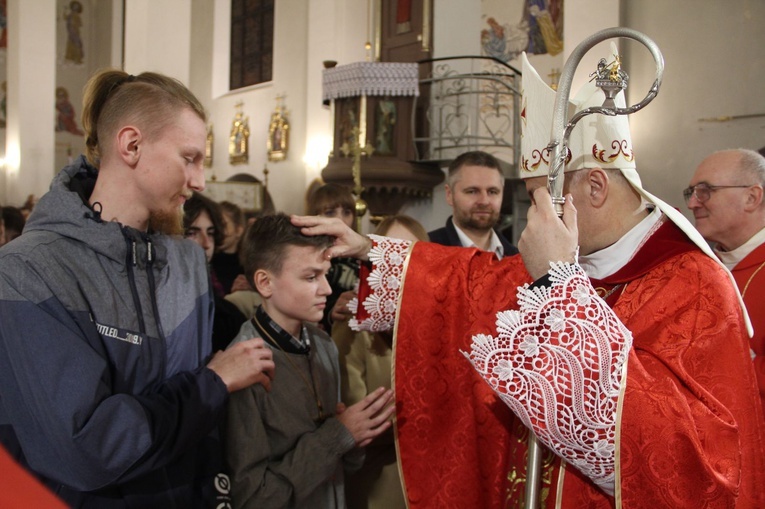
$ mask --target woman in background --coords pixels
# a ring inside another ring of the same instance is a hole
[[[332,322],[349,318],[350,314],[347,310],[347,304],[355,295],[355,289],[358,279],[359,261],[353,258],[332,258],[331,267],[327,275],[328,280],[332,289],[332,294],[328,297],[324,314],[321,324],[322,328],[329,333],[332,330]],[[324,184],[312,192],[307,199],[307,214],[328,217],[338,217],[348,226],[356,231],[356,213],[354,196],[347,187],[334,184]]]
[[[232,202],[223,201],[219,203],[224,225],[222,242],[217,246],[211,262],[212,268],[226,295],[238,290],[248,290],[249,286],[244,276],[244,272],[239,260],[239,248],[241,239],[244,234],[247,224],[245,216],[241,208]],[[242,276],[237,287],[235,282],[240,275]]]
[[[223,219],[218,203],[195,191],[192,196],[186,201],[183,208],[184,212],[183,223],[185,237],[197,243],[204,250],[208,265],[211,260],[216,247],[223,241]],[[215,308],[212,337],[212,351],[224,350],[236,336],[241,326],[247,319],[234,304],[224,300],[225,294],[213,270],[210,267],[210,288],[214,295]]]

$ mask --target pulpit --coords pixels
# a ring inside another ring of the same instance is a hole
[[[434,187],[444,181],[443,171],[436,165],[416,162],[413,129],[415,123],[426,121],[413,113],[413,98],[419,95],[419,79],[418,64],[391,62],[358,62],[323,70],[323,98],[330,103],[333,126],[333,148],[326,167],[321,171],[324,182],[345,185],[352,189],[358,188],[358,182],[354,182],[354,159],[362,189],[361,195],[373,217],[396,214],[405,202],[431,196]]]

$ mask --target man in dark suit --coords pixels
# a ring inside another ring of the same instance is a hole
[[[516,254],[518,250],[495,227],[498,222],[503,195],[504,178],[498,160],[490,154],[480,151],[473,151],[460,154],[449,166],[447,180],[445,187],[447,203],[452,207],[453,215],[448,218],[446,226],[427,233],[431,241],[443,245],[471,247],[493,252],[500,258]]]

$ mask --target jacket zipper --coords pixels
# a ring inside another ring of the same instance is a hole
[[[152,312],[153,312],[158,334],[162,342],[162,350],[163,354],[162,359],[162,372],[164,373],[166,364],[167,350],[167,343],[161,322],[156,295],[156,284],[153,272],[154,252],[154,248],[150,239],[146,238],[147,248],[147,274],[150,292],[152,307]]]
[[[146,335],[146,330],[141,303],[139,298],[135,281],[134,268],[137,264],[137,247],[136,242],[125,235],[125,238],[128,245],[126,265],[128,273],[128,278],[131,290],[131,293],[136,311],[137,316],[139,323],[139,328],[142,335]]]

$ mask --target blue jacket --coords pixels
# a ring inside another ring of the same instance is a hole
[[[203,251],[192,242],[160,234],[148,234],[102,219],[85,204],[98,173],[81,158],[58,175],[33,212],[22,235],[0,250],[0,442],[65,501],[74,507],[214,507],[227,497],[227,478],[219,476],[222,457],[217,441],[217,427],[228,396],[224,382],[204,365],[211,350],[213,303]]]

